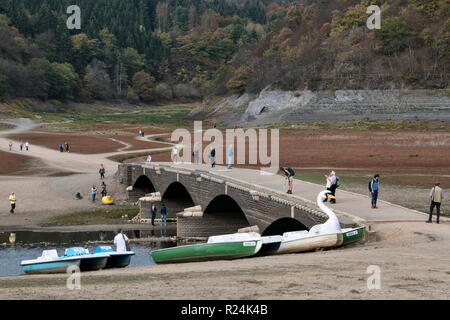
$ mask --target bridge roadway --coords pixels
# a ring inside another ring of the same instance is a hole
[[[341,223],[354,223],[365,225],[376,222],[417,221],[425,221],[428,215],[422,212],[410,209],[378,199],[378,209],[372,209],[369,194],[365,195],[359,194],[338,189],[336,193],[337,199],[337,204],[327,204],[337,215]],[[204,164],[180,163],[151,163],[152,166],[172,167],[172,169],[185,170],[195,170],[229,182],[235,182],[242,185],[250,185],[255,189],[271,194],[275,194],[286,193],[287,184],[284,177],[280,175],[263,175],[259,170],[238,168],[228,169],[224,166],[217,166],[213,168],[209,165]],[[283,198],[289,199],[293,201],[298,200],[303,203],[307,203],[309,207],[314,207],[318,210],[316,200],[318,193],[326,188],[324,186],[304,181],[298,179],[294,179],[293,186],[293,195],[285,194]]]

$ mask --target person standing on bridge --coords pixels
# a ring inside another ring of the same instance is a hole
[[[27,151],[29,151],[29,144],[28,140],[25,144],[26,150]]]
[[[285,167],[280,167],[280,170],[284,172],[285,175],[287,180],[288,180],[288,189],[287,193],[290,194],[292,194],[293,184],[293,178],[295,174],[295,172],[292,168],[288,167],[284,168]]]
[[[439,182],[437,182],[430,192],[430,196],[431,200],[429,217],[427,221],[425,222],[430,223],[432,223],[432,216],[434,207],[436,207],[437,215],[436,223],[439,224],[440,211],[440,207],[442,199],[444,198],[444,194]]]
[[[12,151],[13,142],[11,141],[9,141],[9,151]]]
[[[65,142],[65,151],[68,152],[69,152],[69,143]]]
[[[194,164],[198,164],[199,162],[199,145],[197,141],[194,145],[193,158],[194,156]]]
[[[216,153],[215,148],[211,148],[210,151],[211,149],[210,153],[211,167],[215,167],[215,159]]]
[[[230,144],[227,150],[227,162],[228,166],[227,167],[228,169],[232,169],[233,153],[233,146],[234,145]]]
[[[173,148],[173,162],[177,163],[178,161],[178,150],[176,146]]]
[[[163,202],[160,209],[161,217],[160,225],[162,225],[166,226],[167,216],[167,209],[164,203]]]

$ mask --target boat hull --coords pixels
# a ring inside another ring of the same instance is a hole
[[[260,250],[258,251],[256,255],[258,256],[262,256],[276,254],[280,248],[281,242],[274,242],[270,243],[263,243]]]
[[[108,257],[93,257],[85,258],[81,257],[80,270],[83,271],[90,271],[99,270],[105,268],[107,261]]]
[[[219,243],[208,243],[182,246],[152,251],[152,257],[156,264],[171,263],[194,262],[214,260],[229,260],[251,256],[258,252],[262,244],[261,240],[252,240],[248,241],[227,242]]]
[[[342,245],[346,245],[352,243],[360,241],[364,238],[365,232],[365,227],[358,227],[360,228],[355,228],[348,230],[346,230],[342,233],[343,237],[343,241]]]
[[[282,241],[278,250],[275,254],[295,253],[311,251],[322,248],[328,248],[338,246],[343,243],[343,238],[342,234],[330,234],[326,235],[321,235],[290,240]]]
[[[133,254],[121,254],[119,255],[111,255],[107,260],[107,262],[105,268],[120,268],[125,267],[129,265],[131,261],[131,255]]]
[[[38,263],[23,265],[23,271],[27,274],[43,274],[62,273],[66,273],[68,268],[72,266],[80,267],[80,260],[71,260],[67,261],[58,261],[50,262]]]

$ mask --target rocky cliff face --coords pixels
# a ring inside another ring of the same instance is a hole
[[[414,119],[450,121],[450,96],[448,90],[348,90],[326,91],[286,91],[265,89],[257,95],[246,94],[226,97],[212,103],[205,102],[202,107],[193,110],[188,116],[193,119],[207,119],[217,122],[221,122],[225,125],[258,125],[284,123],[291,123],[311,121],[332,121],[367,118],[372,119],[384,119],[401,120]]]

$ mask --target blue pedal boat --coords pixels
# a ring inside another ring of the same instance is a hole
[[[36,259],[28,260],[24,260],[19,264],[23,267],[23,271],[27,274],[42,274],[61,273],[65,273],[70,266],[75,266],[79,267],[81,262],[80,258],[76,256],[63,256],[59,257],[56,248],[51,250],[43,250],[42,255]]]
[[[95,251],[96,254],[102,253],[106,253],[109,254],[105,268],[118,268],[125,267],[129,265],[131,261],[131,256],[135,254],[133,251],[118,252],[114,251],[112,247],[110,246],[98,246]]]
[[[110,255],[107,253],[95,253],[93,254],[89,253],[89,250],[82,247],[72,247],[65,250],[65,256],[72,257],[78,257],[80,260],[80,264],[79,266],[81,271],[88,271],[99,270],[105,268],[108,259]]]

